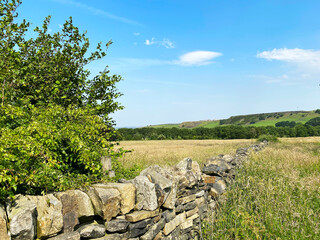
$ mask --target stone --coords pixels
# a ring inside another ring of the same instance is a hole
[[[33,200],[32,200],[27,196],[17,195],[11,204],[8,205],[7,214],[8,212],[9,227],[11,235],[12,240],[18,239],[21,240],[28,240],[36,238],[36,216],[37,212],[36,209],[36,205]]]
[[[197,207],[195,207],[195,208],[186,212],[186,216],[187,218],[199,212],[199,208]]]
[[[86,224],[77,229],[76,231],[80,234],[81,238],[96,238],[103,237],[105,234],[105,230],[106,232],[104,225],[100,224]]]
[[[187,229],[193,226],[193,220],[191,219],[189,220],[188,220],[184,222],[180,225],[180,228],[183,230]]]
[[[62,203],[52,194],[41,196],[28,196],[35,202],[37,209],[37,238],[44,238],[53,236],[58,234],[62,230],[63,226]]]
[[[195,201],[191,201],[193,202],[190,202],[186,204],[182,205],[178,205],[176,208],[176,212],[178,213],[190,210],[195,208],[196,206],[197,208],[197,205]]]
[[[189,202],[194,201],[196,199],[196,195],[192,194],[194,195],[188,195],[190,196],[183,197],[179,199],[178,198],[178,202],[177,200],[178,204],[185,204]]]
[[[163,229],[166,222],[165,223],[165,219],[162,218],[159,222],[155,224],[151,227],[150,228],[144,235],[140,237],[140,240],[147,240],[154,239],[157,234]]]
[[[226,189],[226,185],[224,180],[220,180],[218,181],[212,185],[211,189],[215,189],[219,195],[223,193]]]
[[[133,223],[132,222],[129,226],[129,234],[130,238],[135,238],[140,236],[144,234],[148,231],[149,225],[150,225],[152,221],[151,219],[147,219],[139,222]]]
[[[158,206],[162,206],[164,202],[167,195],[161,187],[157,184],[155,184],[156,195],[157,197]]]
[[[108,221],[112,219],[112,217],[116,217],[120,212],[120,205],[121,199],[120,192],[116,189],[110,189],[99,186],[94,187],[94,186],[90,188],[89,189],[87,193],[90,198],[93,205],[95,214],[101,216],[104,220]]]
[[[195,194],[196,198],[197,198],[201,197],[205,195],[205,191],[204,190],[200,190],[202,191],[198,192]]]
[[[239,148],[236,150],[236,154],[241,155],[243,156],[248,155],[248,148]]]
[[[175,210],[167,210],[163,212],[162,215],[166,222],[170,222],[172,220],[176,217],[176,213]]]
[[[153,165],[155,166],[151,166],[141,172],[140,175],[145,176],[150,176],[151,179],[153,183],[158,184],[161,188],[167,195],[171,191],[172,185],[173,184],[169,177],[170,175],[170,173],[163,168],[157,165]]]
[[[97,187],[108,189],[115,189],[119,191],[120,192],[121,200],[121,205],[120,210],[121,214],[126,214],[128,213],[134,208],[135,204],[135,195],[136,189],[133,183],[108,183],[106,184],[96,184],[92,186]]]
[[[6,213],[4,207],[5,206],[0,205],[0,239],[3,240],[9,240],[10,238],[8,234],[7,223],[7,218]]]
[[[208,175],[215,176],[222,176],[224,172],[225,173],[229,172],[231,170],[231,166],[223,160],[217,159],[212,159],[203,167],[202,172]]]
[[[209,209],[213,210],[217,207],[217,203],[214,201],[212,201],[212,202],[208,204]]]
[[[159,215],[159,209],[157,209],[153,211],[140,210],[142,211],[135,211],[131,213],[126,215],[126,220],[130,222],[137,222],[145,219],[154,217],[158,215]]]
[[[163,230],[164,234],[167,235],[168,235],[174,230],[182,223],[186,221],[186,215],[184,211],[183,213],[182,213],[178,215],[171,221],[165,224],[165,226]]]
[[[135,209],[138,210],[148,210],[152,211],[158,208],[158,204],[155,186],[155,184],[150,182],[147,176],[138,176],[131,181],[135,185],[136,189],[136,202]]]
[[[105,156],[101,157],[101,161],[100,159],[102,165],[102,169],[104,172],[112,170],[112,166],[111,157],[109,156]]]
[[[216,176],[212,176],[204,174],[203,173],[202,178],[205,184],[212,184],[216,182]]]
[[[153,240],[159,240],[163,239],[163,233],[160,231],[154,238]]]
[[[199,214],[197,213],[187,218],[187,220],[192,220],[192,221],[198,218],[199,218]]]
[[[173,183],[172,188],[165,201],[162,206],[165,208],[170,209],[174,209],[175,207],[177,192],[177,187],[175,183],[174,185]]]
[[[77,232],[71,232],[67,233],[64,233],[54,237],[47,239],[50,240],[80,240],[80,234]]]
[[[196,161],[192,161],[192,159],[190,158],[185,158],[176,165],[176,169],[177,168],[183,171],[192,171],[193,173],[197,178],[197,180],[200,180],[201,178],[201,170],[199,165]]]
[[[104,236],[100,238],[96,238],[93,240],[121,240],[128,239],[128,233],[121,234],[117,233],[113,234],[107,234]]]
[[[79,190],[68,190],[68,191],[56,193],[55,196],[60,200],[62,204],[63,224],[63,232],[71,232],[73,231],[75,226],[79,224],[79,218],[83,218],[87,219],[93,217],[94,215],[94,211],[93,206],[90,199],[88,195],[83,192]]]
[[[129,222],[125,220],[121,219],[115,219],[105,223],[106,230],[113,233],[115,232],[122,233],[126,232],[129,225]]]

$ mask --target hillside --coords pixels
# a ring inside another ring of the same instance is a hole
[[[287,112],[282,112],[264,113],[244,115],[232,116],[228,119],[214,120],[192,121],[172,124],[151,125],[147,127],[158,128],[170,128],[174,127],[181,128],[195,128],[200,127],[209,128],[213,128],[218,126],[231,125],[269,126],[275,126],[276,122],[287,121],[294,121],[297,123],[304,123],[313,118],[320,116],[320,114],[315,111],[285,111]]]

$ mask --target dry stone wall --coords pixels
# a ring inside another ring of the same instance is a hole
[[[85,190],[72,190],[39,196],[29,196],[17,195],[13,202],[9,202],[4,206],[0,206],[0,240],[31,240],[35,239],[68,240],[90,239],[103,240],[138,239],[142,240],[161,239],[201,239],[201,222],[207,215],[215,209],[218,197],[226,191],[228,183],[234,178],[235,170],[247,157],[251,150],[257,151],[263,148],[267,143],[260,143],[249,147],[238,149],[235,155],[221,155],[210,158],[201,171],[199,164],[189,158],[183,160],[173,167],[165,168],[156,165],[143,170],[137,177],[130,181],[122,180],[117,183],[96,184]]]

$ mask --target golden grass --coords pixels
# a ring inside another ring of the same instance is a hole
[[[236,149],[240,147],[244,147],[248,146],[254,142],[254,140],[158,140],[154,140],[150,141],[121,141],[119,146],[127,150],[134,150],[131,152],[126,154],[123,159],[120,160],[125,167],[131,167],[135,164],[145,167],[156,164],[161,165],[167,165],[172,166],[184,158],[189,157],[201,164],[208,158],[222,154],[235,154]]]
[[[281,139],[279,143],[273,143],[257,154],[253,153],[250,158],[238,172],[235,184],[231,186],[226,195],[227,201],[221,204],[221,208],[214,219],[208,226],[204,228],[204,233],[207,239],[320,239],[320,137],[307,138],[299,138]]]

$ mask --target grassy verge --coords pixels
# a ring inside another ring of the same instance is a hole
[[[246,163],[239,171],[235,183],[228,191],[224,197],[225,201],[222,202],[218,211],[212,218],[211,222],[207,223],[203,230],[206,239],[320,239],[320,143],[320,138],[300,138],[296,139],[282,139],[280,143],[276,143],[271,145],[261,152],[252,155],[251,160]]]

